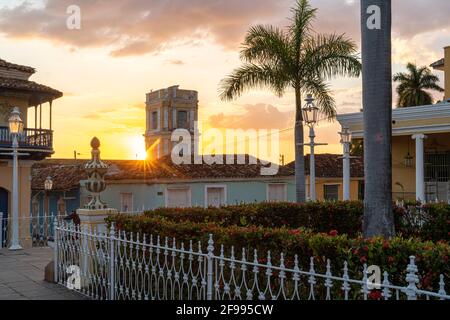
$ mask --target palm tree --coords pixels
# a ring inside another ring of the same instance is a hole
[[[363,229],[365,237],[382,236],[388,238],[394,236],[394,224],[392,208],[392,164],[391,157],[392,108],[391,25],[391,0],[361,0],[362,59],[363,63],[363,107],[364,129],[364,155],[365,175],[364,218]],[[368,22],[378,20],[374,27]]]
[[[444,92],[444,89],[437,84],[439,82],[439,78],[431,73],[430,69],[425,66],[419,68],[418,66],[412,63],[408,63],[407,68],[408,72],[401,72],[394,75],[393,80],[400,83],[397,88],[398,99],[397,106],[400,107],[409,107],[414,106],[429,105],[433,103],[433,99],[430,93],[425,90],[435,90],[439,92]]]
[[[335,103],[326,80],[336,76],[346,76],[359,77],[361,66],[356,53],[357,48],[354,42],[343,35],[326,35],[316,34],[312,28],[312,23],[315,18],[317,9],[312,8],[307,0],[298,0],[292,11],[293,15],[290,26],[285,29],[281,29],[270,25],[259,25],[251,27],[246,36],[240,55],[243,65],[221,81],[221,91],[220,96],[222,100],[232,100],[242,95],[246,90],[257,87],[269,88],[279,97],[283,96],[287,89],[293,89],[295,96],[295,157],[296,197],[298,202],[305,202],[305,171],[303,145],[304,139],[302,109],[302,96],[308,93],[314,94],[321,112],[330,119],[336,115]]]

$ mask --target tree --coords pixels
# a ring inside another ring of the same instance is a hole
[[[439,78],[431,73],[430,69],[425,66],[419,68],[418,66],[412,63],[407,63],[407,72],[401,72],[394,75],[393,80],[400,83],[397,88],[398,99],[397,106],[401,108],[414,106],[429,105],[433,103],[433,96],[425,90],[434,90],[440,92],[444,92],[444,89],[437,84],[439,82]]]
[[[363,67],[363,98],[364,142],[365,190],[363,231],[366,238],[377,236],[392,237],[394,233],[394,224],[392,208],[392,156],[391,152],[392,110],[391,29],[391,0],[361,0],[362,59]]]
[[[249,89],[257,87],[269,88],[280,98],[289,88],[295,92],[295,159],[296,197],[298,202],[305,202],[305,170],[303,145],[304,141],[303,119],[301,110],[302,106],[302,98],[308,93],[313,94],[322,113],[330,119],[336,116],[335,101],[325,80],[337,76],[345,76],[358,77],[362,68],[356,52],[357,48],[354,42],[344,35],[324,35],[315,33],[312,28],[312,23],[315,18],[317,9],[311,7],[307,0],[298,0],[292,11],[293,16],[290,25],[285,30],[269,25],[259,25],[251,27],[246,35],[240,55],[243,65],[235,70],[221,82],[221,99],[226,101],[236,99]]]

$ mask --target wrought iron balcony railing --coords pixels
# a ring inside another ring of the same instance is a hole
[[[51,130],[43,129],[25,128],[22,135],[19,138],[19,148],[28,149],[44,150],[53,151],[53,131]],[[8,127],[0,127],[0,148],[11,148],[12,144],[12,137],[10,134]]]

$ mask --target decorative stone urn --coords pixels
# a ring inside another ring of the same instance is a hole
[[[77,212],[80,218],[81,227],[86,227],[95,229],[98,232],[106,232],[105,219],[107,217],[118,213],[119,212],[115,209],[108,208],[107,204],[100,200],[100,195],[106,188],[105,175],[108,169],[108,165],[101,161],[100,156],[100,142],[98,138],[94,137],[91,141],[91,145],[92,149],[91,154],[91,160],[84,166],[88,176],[88,179],[85,185],[87,190],[89,191],[92,197],[91,201],[82,209],[78,209]]]
[[[107,205],[101,201],[100,197],[100,193],[106,189],[106,183],[104,177],[108,169],[108,165],[101,161],[100,156],[100,142],[98,138],[94,137],[91,141],[91,145],[92,149],[91,153],[92,157],[90,161],[85,165],[85,169],[88,176],[88,179],[86,183],[86,189],[90,192],[92,196],[92,200],[84,207],[87,209],[95,210],[98,209],[106,209]]]

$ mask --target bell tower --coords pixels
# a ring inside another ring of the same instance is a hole
[[[146,130],[145,134],[146,148],[147,152],[151,159],[157,159],[171,153],[173,144],[171,141],[172,132],[177,129],[187,129],[193,136],[195,131],[194,123],[198,120],[198,91],[179,89],[179,86],[172,86],[167,88],[151,92],[146,94]]]

